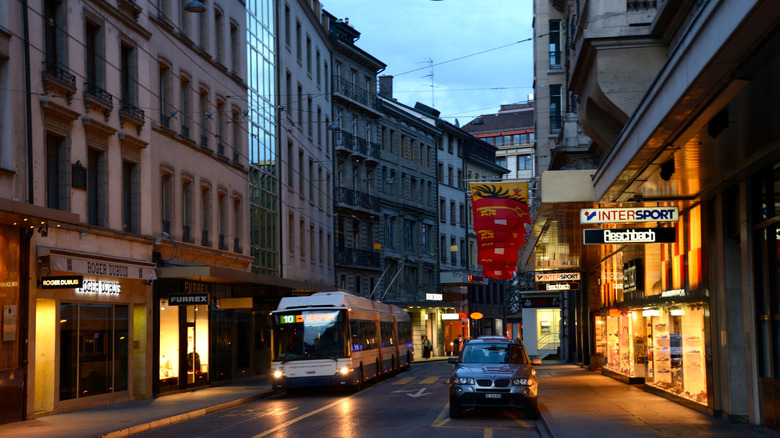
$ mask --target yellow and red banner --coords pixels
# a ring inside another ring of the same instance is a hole
[[[531,224],[528,203],[528,182],[486,182],[484,183],[470,183],[472,198],[472,206],[474,218],[474,229],[477,234],[478,246],[478,259],[483,268],[483,276],[499,279],[507,279],[513,277],[518,257],[518,253],[525,241],[525,224]]]

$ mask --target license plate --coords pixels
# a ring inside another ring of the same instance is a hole
[[[488,398],[492,398],[499,399],[501,398],[501,394],[493,394],[489,393],[484,395],[486,396],[484,397]]]

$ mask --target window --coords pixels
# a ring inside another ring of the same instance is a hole
[[[102,227],[106,225],[106,214],[107,210],[106,201],[107,182],[106,153],[101,150],[96,150],[90,148],[88,152],[88,175],[87,192],[89,219],[89,224]]]
[[[317,197],[318,201],[317,203],[319,208],[322,209],[324,205],[323,204],[324,200],[323,191],[321,186],[323,179],[323,170],[322,166],[318,166],[317,177],[317,181],[315,187],[320,187],[316,190],[317,192]]]
[[[459,216],[458,214],[459,219],[459,223],[460,227],[465,227],[465,206],[463,203],[459,203]]]
[[[201,228],[202,232],[201,241],[201,245],[205,247],[211,247],[211,242],[212,220],[211,215],[212,211],[211,188],[208,184],[203,184],[201,187]]]
[[[463,173],[462,169],[457,169],[457,187],[461,189],[465,188],[464,187]]]
[[[286,107],[288,116],[292,113],[288,112],[292,110],[292,79],[291,74],[288,70],[286,73],[286,81],[285,85],[286,89]]]
[[[239,29],[237,24],[230,22],[230,35],[231,51],[232,71],[236,72],[240,71],[241,50],[239,36]]]
[[[466,252],[462,249],[465,248],[465,241],[464,239],[460,239],[460,247],[459,245],[460,251],[459,250],[460,256],[460,265],[465,267],[466,265]]]
[[[448,259],[447,254],[448,250],[448,246],[446,244],[446,236],[441,234],[440,239],[440,259],[442,263],[446,263]]]
[[[123,161],[122,176],[122,206],[123,228],[124,232],[136,234],[140,232],[140,227],[139,223],[140,217],[140,213],[139,209],[140,205],[139,192],[140,192],[139,173],[139,165],[135,162],[127,161]]]
[[[236,163],[239,162],[240,154],[242,147],[243,127],[242,129],[240,114],[238,110],[234,109],[232,113],[232,118],[231,122],[232,128],[232,161]]]
[[[216,38],[216,61],[219,63],[225,64],[225,50],[224,35],[225,31],[224,26],[224,18],[222,13],[219,9],[215,9],[214,14],[214,18]]]
[[[305,222],[302,218],[299,222],[299,230],[298,228],[299,239],[300,259],[303,260],[305,259],[305,252],[306,232]]]
[[[183,76],[181,80],[180,89],[180,104],[181,112],[180,110],[181,130],[181,135],[186,138],[190,138],[192,104],[191,97],[192,91],[190,87],[190,82],[188,78]]]
[[[319,244],[319,248],[318,259],[320,266],[323,266],[325,258],[324,255],[324,233],[322,229],[319,229],[318,232],[319,236],[318,240]]]
[[[314,163],[313,159],[309,158],[308,163],[308,171],[307,175],[309,182],[309,197],[308,195],[309,202],[314,203],[315,192],[314,169]]]
[[[456,244],[456,240],[453,236],[450,239],[450,264],[454,266],[458,265],[457,264],[457,258],[458,248]]]
[[[550,93],[550,128],[551,132],[556,132],[560,131],[562,122],[561,95],[561,85],[549,85]]]
[[[413,221],[404,219],[404,248],[411,251],[415,250],[414,243],[415,243],[414,232],[415,225]]]
[[[302,198],[305,197],[304,189],[305,185],[304,186],[305,181],[304,172],[304,153],[302,149],[299,149],[298,154],[298,180],[299,178],[298,187],[298,193]]]
[[[209,14],[205,13],[199,13],[199,45],[202,50],[208,51],[208,40],[209,36],[208,29]],[[203,0],[202,2],[208,9],[208,0]]]
[[[454,175],[453,166],[448,166],[447,172],[448,170],[447,177],[447,185],[452,186],[454,185]]]
[[[302,29],[301,24],[300,22],[296,22],[296,56],[298,61],[302,63],[302,34],[301,36]]]
[[[217,121],[218,153],[225,156],[224,145],[227,140],[227,135],[226,131],[227,127],[227,119],[225,109],[225,102],[219,99],[217,102],[216,114],[217,112]]]
[[[446,201],[444,198],[440,198],[440,204],[439,208],[440,216],[440,222],[445,224],[446,220]]]
[[[243,211],[242,206],[241,197],[235,196],[233,202],[233,216],[234,224],[233,228],[234,240],[234,252],[240,253],[242,252],[242,248],[241,244],[243,217],[246,213]]]
[[[315,60],[316,68],[316,75],[315,80],[318,87],[322,86],[321,85],[321,55],[319,50],[316,50]]]
[[[161,176],[161,205],[162,227],[162,232],[167,234],[166,238],[171,236],[171,225],[173,218],[174,199],[173,188],[173,175],[168,171],[164,171]]]
[[[317,120],[316,124],[317,138],[317,144],[320,149],[322,148],[322,132],[323,128],[322,111],[321,107],[317,106]]]
[[[208,91],[204,89],[201,89],[199,97],[200,124],[201,129],[200,138],[200,145],[203,147],[208,147],[209,141],[209,124],[212,114],[209,110]]]
[[[530,155],[518,155],[517,158],[517,169],[518,171],[525,170],[532,170],[532,156]]]
[[[561,55],[560,44],[561,40],[560,29],[560,20],[551,20],[549,23],[549,64],[551,68],[561,68]]]
[[[47,207],[67,211],[68,205],[70,186],[68,179],[68,164],[67,141],[65,137],[59,136],[51,133],[47,133],[46,138],[46,158],[47,180]]]
[[[294,190],[294,171],[293,148],[293,142],[290,140],[288,140],[287,151],[286,169],[287,177],[287,188],[292,191]]]
[[[452,225],[456,225],[456,206],[455,201],[450,200],[450,224]]]
[[[159,100],[160,120],[163,127],[170,129],[172,116],[171,108],[172,94],[172,75],[169,67],[164,64],[160,64],[159,69]]]
[[[296,245],[295,244],[295,218],[293,213],[288,213],[288,239],[289,243],[287,251],[289,258],[294,258]]]
[[[301,85],[302,84],[298,84],[297,92],[298,102],[298,107],[297,122],[299,126],[299,129],[303,129],[302,125],[304,120],[303,113],[304,108],[303,89]]]
[[[182,241],[189,243],[194,243],[192,232],[193,198],[193,188],[191,179],[188,178],[183,180],[182,185]]]
[[[128,389],[129,363],[129,306],[125,305],[82,303],[61,303],[59,331],[60,341],[60,400],[67,400],[114,392],[124,391]]]
[[[324,62],[324,94],[326,98],[328,97],[330,92],[329,89],[330,80],[328,69],[328,64]]]
[[[395,217],[387,215],[385,215],[385,240],[384,242],[387,247],[392,248],[394,247],[394,241]]]
[[[58,0],[46,0],[44,6],[45,48],[46,71],[52,74],[56,75],[57,71],[66,67],[66,33],[65,24],[66,4]]]
[[[127,44],[121,44],[120,64],[121,100],[123,110],[129,110],[128,106],[133,106],[137,105],[137,67],[136,48]]]
[[[289,6],[285,4],[284,13],[285,39],[285,43],[288,48],[292,47],[291,26],[291,14]]]
[[[102,90],[105,86],[105,80],[104,43],[102,27],[87,20],[85,32],[86,66],[87,70],[86,72],[87,92],[93,95],[98,94],[102,94]]]
[[[313,225],[310,225],[309,230],[309,252],[308,257],[311,264],[315,264],[316,252],[315,227]]]
[[[444,183],[444,179],[445,177],[443,164],[444,163],[440,162],[438,164],[438,179],[439,183],[443,184]]]
[[[218,194],[218,248],[221,250],[227,250],[227,244],[226,239],[228,223],[227,222],[226,195],[226,192],[220,191]]]
[[[312,42],[311,38],[307,36],[306,41],[306,66],[307,72],[310,76],[312,73]]]
[[[314,116],[313,105],[313,101],[311,97],[307,97],[307,122],[308,120],[307,133],[309,138],[313,138],[313,129],[314,125],[313,120]]]

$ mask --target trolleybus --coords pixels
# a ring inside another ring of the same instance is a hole
[[[376,379],[382,374],[395,372],[408,368],[413,360],[412,332],[409,314],[396,306],[374,301],[344,292],[321,292],[308,296],[282,298],[277,309],[271,313],[273,319],[271,376],[273,388],[291,389],[320,386],[351,386],[358,389],[368,380]]]

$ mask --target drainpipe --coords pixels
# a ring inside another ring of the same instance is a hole
[[[32,113],[31,94],[30,52],[29,43],[29,29],[28,6],[27,0],[22,0],[23,26],[23,37],[25,72],[25,79],[26,121],[27,147],[27,169],[28,191],[28,203],[34,204],[33,168],[32,131],[32,122],[31,117]]]
[[[19,255],[20,259],[19,280],[19,307],[18,312],[20,325],[19,330],[20,337],[19,344],[20,360],[24,375],[22,385],[22,419],[27,420],[27,410],[29,373],[28,328],[29,300],[29,281],[21,281],[30,277],[30,264],[31,242],[33,230],[20,228],[20,246]],[[27,0],[22,0],[24,64],[25,73],[26,128],[28,199],[29,204],[34,204],[33,186],[32,141],[32,117],[29,30],[28,5]]]

